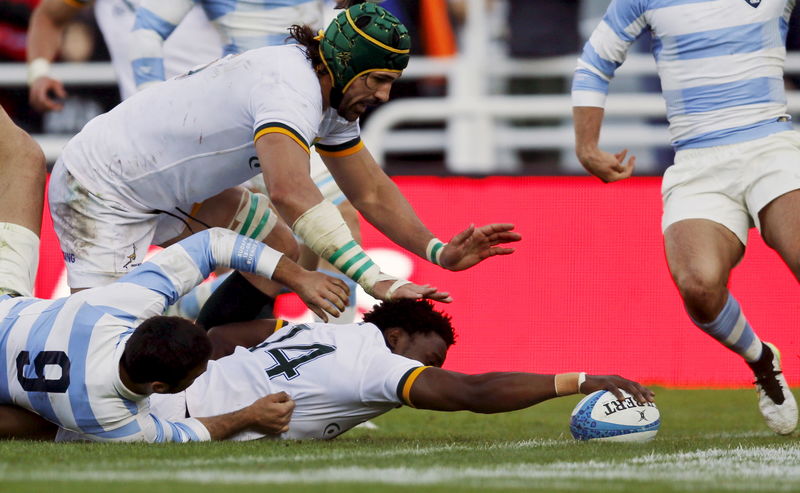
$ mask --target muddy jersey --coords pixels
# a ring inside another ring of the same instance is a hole
[[[123,210],[145,211],[168,210],[178,205],[199,202],[228,188],[241,184],[261,172],[253,141],[268,133],[284,133],[307,151],[312,143],[330,149],[349,149],[361,145],[358,122],[348,122],[331,109],[324,110],[319,81],[306,57],[304,49],[296,45],[263,48],[223,58],[136,94],[109,112],[93,119],[65,147],[60,159],[70,172],[88,191],[106,201],[119,204]]]
[[[233,411],[269,394],[284,391],[295,400],[296,406],[287,432],[281,436],[285,439],[330,439],[361,423],[406,403],[408,389],[416,376],[424,367],[421,363],[390,352],[380,330],[371,323],[344,325],[312,323],[285,326],[256,347],[248,349],[240,347],[231,355],[209,363],[208,369],[185,392],[185,396],[154,396],[153,411],[164,418],[182,416],[186,409],[192,417],[209,416]],[[264,437],[256,432],[244,432],[231,438],[237,440],[248,440]]]

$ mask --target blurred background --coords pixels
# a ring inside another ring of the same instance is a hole
[[[569,89],[579,50],[604,13],[608,0],[387,0],[381,4],[398,16],[412,32],[412,59],[388,102],[362,118],[363,139],[371,152],[401,188],[431,230],[445,240],[472,223],[513,221],[525,238],[514,255],[491,260],[465,273],[447,273],[401,250],[364,224],[364,245],[387,271],[451,291],[457,301],[448,308],[461,335],[446,366],[461,371],[515,370],[611,372],[666,385],[748,386],[751,376],[744,364],[690,324],[664,263],[660,225],[660,175],[672,161],[662,99],[647,35],[638,40],[611,85],[600,146],[614,153],[626,147],[638,157],[635,178],[607,186],[586,175],[574,155]],[[42,115],[29,108],[26,82],[25,43],[28,20],[38,0],[0,0],[0,102],[15,121],[37,139],[52,164],[66,141],[91,118],[114,107],[119,101],[116,79],[91,9],[84,9],[65,32],[58,63],[51,70],[69,92],[63,111]],[[744,263],[735,271],[731,286],[756,330],[791,356],[785,372],[791,383],[800,383],[800,311],[798,282],[753,231]],[[37,293],[41,297],[64,295],[63,262],[51,232],[45,230]],[[786,87],[790,114],[800,114],[800,38],[795,14],[789,30]],[[277,307],[289,318],[304,320],[310,315],[289,296]],[[362,292],[359,301],[363,312],[374,302]]]

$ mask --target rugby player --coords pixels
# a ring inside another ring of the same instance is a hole
[[[143,0],[138,6],[130,47],[132,68],[138,91],[165,80],[164,59],[164,45],[197,3],[202,7],[224,38],[222,55],[241,53],[249,49],[293,43],[294,39],[289,36],[289,27],[293,25],[306,25],[316,29],[323,27],[324,15],[328,8],[324,0],[263,0],[244,3],[232,3],[221,7],[218,2],[206,0],[173,0],[169,2],[158,0]],[[257,314],[262,318],[271,318],[272,298],[258,290],[253,290],[235,273],[232,278],[201,286],[176,305],[184,317],[197,319],[207,326],[213,326],[220,310],[240,314],[241,320],[251,320]],[[336,205],[357,242],[361,243],[358,213],[346,198],[317,153],[311,153],[310,165],[312,179],[325,199]],[[322,272],[338,277],[348,284],[350,294],[347,305],[340,315],[331,319],[332,323],[352,323],[356,315],[356,284],[324,261],[320,264],[319,258],[305,246],[301,245],[298,263],[310,270],[320,268]],[[255,312],[247,313],[229,306],[230,300],[220,301],[220,295],[214,296],[210,292],[221,283],[225,281],[221,293],[230,290],[260,300]],[[267,195],[262,175],[257,175],[244,186]],[[200,311],[209,296],[213,296],[207,309]]]
[[[135,93],[135,85],[129,57],[130,32],[134,25],[136,0],[42,0],[33,11],[27,35],[27,48],[29,99],[32,106],[40,112],[61,110],[67,94],[61,81],[53,77],[50,71],[50,65],[58,54],[64,28],[87,7],[94,4],[94,16],[103,35],[118,81],[121,99],[126,99]],[[184,72],[191,67],[217,58],[221,49],[221,39],[198,6],[187,14],[185,21],[164,47],[165,73],[170,77]]]
[[[135,265],[155,237],[166,242],[187,231],[180,224],[161,228],[165,214],[190,218],[189,207],[263,172],[274,207],[306,245],[380,299],[427,297],[450,302],[449,294],[384,274],[355,241],[335,206],[323,198],[308,174],[309,146],[315,144],[340,187],[365,218],[402,247],[449,270],[464,270],[491,256],[514,252],[501,244],[521,239],[509,223],[467,228],[445,245],[426,228],[394,183],[382,171],[359,138],[358,118],[368,106],[387,101],[392,85],[407,64],[410,41],[405,27],[383,8],[369,3],[353,6],[339,14],[323,36],[317,37],[309,28],[293,28],[298,45],[268,47],[226,57],[144,91],[90,122],[70,141],[57,162],[50,183],[50,207],[63,252],[75,262],[68,262],[68,280],[72,288],[90,287],[118,277]],[[256,223],[250,213],[268,223],[269,209],[254,200],[230,226],[240,232]]]
[[[759,408],[769,428],[782,436],[795,430],[798,419],[797,404],[782,372],[779,352],[773,345],[760,341],[728,287],[730,273],[743,257],[750,227],[757,226],[766,244],[779,254],[795,277],[800,281],[800,134],[794,131],[786,110],[783,76],[787,27],[795,1],[615,0],[586,44],[576,70],[572,89],[577,155],[585,169],[607,183],[631,177],[636,157],[626,159],[627,149],[613,155],[597,147],[609,83],[633,41],[646,30],[653,34],[653,53],[657,63],[670,126],[672,144],[676,151],[675,162],[665,173],[662,188],[664,210],[662,224],[667,263],[690,318],[695,325],[743,358],[753,371],[759,398]]]
[[[422,409],[445,411],[466,410],[479,413],[497,413],[522,409],[555,397],[606,389],[622,397],[618,389],[628,391],[638,402],[653,401],[654,393],[639,384],[617,376],[596,376],[578,372],[555,375],[514,372],[500,372],[471,375],[440,369],[455,338],[449,316],[437,311],[425,300],[397,300],[376,305],[360,324],[336,325],[319,323],[286,325],[263,320],[217,327],[210,332],[217,354],[233,351],[230,355],[209,363],[208,370],[183,393],[153,398],[153,412],[161,417],[200,416],[217,414],[254,401],[264,395],[283,390],[295,400],[296,405],[287,431],[280,435],[286,439],[329,439],[401,405]],[[263,433],[248,431],[230,437],[235,440],[247,440],[265,437]]]

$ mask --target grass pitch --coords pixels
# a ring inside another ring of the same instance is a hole
[[[308,492],[423,491],[427,493],[475,491],[565,491],[632,492],[800,491],[800,441],[797,435],[782,438],[769,432],[759,415],[754,390],[683,390],[655,389],[663,423],[656,439],[648,444],[578,443],[569,436],[568,417],[580,396],[558,399],[519,412],[488,416],[465,413],[438,413],[401,408],[376,420],[379,430],[354,430],[331,442],[263,442],[147,445],[141,444],[62,444],[26,442],[0,442],[0,492],[146,492],[151,493],[288,491]]]

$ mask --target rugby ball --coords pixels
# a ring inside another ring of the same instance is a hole
[[[602,389],[588,395],[579,402],[572,412],[570,423],[570,429],[574,438],[578,440],[595,440],[625,442],[646,442],[654,438],[660,426],[660,412],[654,403],[640,404],[629,394],[623,391],[625,399],[620,401],[612,393]]]

